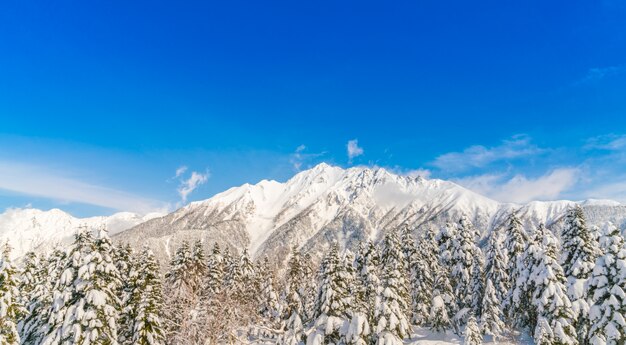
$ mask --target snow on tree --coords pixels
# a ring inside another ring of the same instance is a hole
[[[315,320],[313,324],[314,331],[307,337],[307,344],[321,340],[326,344],[336,344],[344,340],[344,335],[342,331],[349,319],[349,311],[352,301],[349,291],[349,281],[346,279],[348,275],[343,261],[339,256],[337,244],[332,247],[322,262],[319,278],[320,280],[318,296],[316,300],[314,311],[314,316]]]
[[[550,231],[545,231],[542,244],[542,249],[535,258],[536,264],[533,268],[530,277],[534,285],[532,300],[538,316],[546,319],[551,329],[553,336],[553,340],[555,344],[569,344],[574,345],[579,343],[576,338],[575,319],[575,315],[572,309],[571,303],[566,292],[566,280],[562,268],[558,262],[557,257],[557,241]],[[538,324],[535,320],[534,325]]]
[[[435,280],[434,280],[430,313],[428,322],[432,330],[438,332],[444,332],[452,327],[452,318],[456,313],[456,305],[449,278],[449,272],[445,266],[438,264],[434,272]]]
[[[471,281],[471,287],[472,295],[471,302],[471,311],[474,316],[480,317],[482,312],[482,300],[484,293],[485,285],[483,268],[485,264],[483,254],[479,247],[478,251],[474,259]]]
[[[207,272],[206,277],[204,282],[203,297],[206,298],[210,298],[214,294],[220,292],[224,279],[224,275],[223,258],[221,254],[219,245],[215,243],[211,253],[210,254],[207,261]]]
[[[170,266],[169,270],[165,275],[165,284],[167,291],[166,300],[167,304],[166,311],[166,323],[168,342],[173,343],[187,332],[187,327],[189,327],[189,319],[195,318],[195,311],[191,311],[195,306],[198,297],[194,290],[197,279],[194,275],[193,262],[191,258],[191,249],[187,241],[183,241],[170,260]]]
[[[300,253],[295,245],[291,251],[291,253],[287,268],[285,290],[282,295],[285,305],[283,308],[283,319],[286,320],[283,334],[279,337],[278,344],[287,345],[297,345],[305,339],[303,322],[304,304],[301,294],[303,290],[303,284],[302,277],[304,276]]]
[[[358,254],[356,258],[356,267],[358,279],[363,287],[363,296],[356,296],[359,303],[363,303],[366,307],[368,315],[368,321],[370,325],[374,325],[374,314],[377,297],[381,288],[381,284],[379,274],[380,256],[377,249],[371,241],[366,241],[359,244]]]
[[[438,260],[437,255],[438,251],[434,231],[430,228],[419,240],[418,246],[419,250],[416,252],[416,256],[413,279],[415,279],[412,294],[414,317],[413,322],[417,325],[424,326],[428,325],[431,308],[435,269],[438,267]]]
[[[419,288],[421,278],[419,275],[417,264],[418,256],[415,238],[407,224],[401,229],[401,237],[402,249],[407,267],[407,276],[409,281],[410,303],[409,313],[410,319],[413,323],[417,323],[418,317],[419,319],[417,312],[418,302],[416,294]]]
[[[192,288],[195,294],[199,294],[203,286],[203,281],[207,273],[207,263],[203,244],[201,240],[196,240],[191,250],[190,258],[191,280]]]
[[[609,344],[613,345],[626,344],[626,245],[623,237],[615,226],[609,225],[605,235],[600,239],[604,254],[598,258],[587,286],[588,294],[591,299],[592,304],[589,315],[590,326],[588,336],[589,343],[593,345],[600,345]]]
[[[509,217],[507,222],[507,226],[505,230],[505,237],[504,248],[507,259],[507,275],[510,281],[506,284],[509,286],[509,293],[507,297],[504,301],[504,313],[511,318],[520,311],[515,307],[520,305],[519,296],[514,294],[515,289],[525,278],[524,273],[527,268],[523,266],[525,258],[524,259],[525,252],[528,246],[528,239],[526,234],[519,219],[513,211]]]
[[[22,268],[19,275],[20,277],[19,289],[20,293],[20,304],[24,306],[31,300],[33,292],[37,286],[42,282],[44,278],[42,268],[41,259],[32,251],[30,251],[25,254],[22,264]]]
[[[21,302],[20,292],[19,287],[20,283],[17,270],[10,260],[10,248],[7,242],[2,250],[0,261],[0,344],[7,345],[16,345],[20,344],[20,337],[17,328],[17,323],[27,312]]]
[[[536,345],[551,345],[555,344],[554,340],[554,336],[551,328],[547,319],[543,317],[540,317],[535,328],[533,337]]]
[[[40,283],[36,285],[26,305],[27,315],[20,324],[20,336],[22,344],[35,345],[41,344],[43,338],[48,332],[51,326],[48,322],[48,313],[51,311],[53,292],[54,287],[60,276],[62,268],[66,260],[66,253],[56,248],[46,259],[41,261],[40,270],[42,279]]]
[[[270,324],[275,324],[280,318],[281,313],[279,299],[274,286],[275,275],[270,266],[269,259],[267,256],[259,263],[257,270],[257,282],[256,286],[258,290],[258,295],[259,313],[266,322]]]
[[[344,267],[346,267],[344,280],[348,282],[348,292],[351,297],[351,305],[348,311],[349,317],[348,323],[344,324],[344,328],[341,332],[345,339],[346,344],[363,345],[370,343],[370,326],[368,318],[369,305],[367,304],[365,287],[357,276],[357,270],[355,256],[349,249],[344,252]]]
[[[378,302],[375,309],[375,323],[373,327],[378,338],[377,345],[386,344],[391,345],[398,344],[402,344],[402,339],[409,335],[409,324],[407,320],[406,311],[408,307],[409,294],[407,286],[406,271],[406,263],[399,239],[395,232],[390,232],[384,237],[381,257],[382,271],[382,284],[377,301]]]
[[[119,274],[112,258],[112,247],[106,231],[100,230],[98,236],[95,240],[90,232],[83,228],[78,231],[65,264],[64,270],[55,287],[53,306],[49,317],[50,331],[43,340],[42,344],[117,344],[117,321],[120,302],[115,293],[119,287]]]
[[[503,313],[501,307],[501,301],[498,299],[494,285],[491,279],[487,279],[485,287],[485,292],[482,302],[482,312],[480,320],[480,324],[483,334],[492,336],[496,340],[503,332],[505,328],[505,325],[503,321]]]
[[[456,298],[458,312],[455,316],[455,322],[459,327],[464,325],[474,306],[473,295],[473,285],[480,289],[480,282],[473,284],[473,274],[481,275],[480,270],[475,268],[476,260],[474,259],[483,255],[476,244],[477,238],[477,234],[475,229],[471,223],[466,217],[462,217],[459,223],[459,227],[456,236],[451,241],[451,249],[452,253],[451,260],[451,281],[453,289],[453,293]],[[481,277],[476,277],[477,281]]]
[[[581,337],[585,336],[588,332],[587,325],[588,324],[587,317],[589,310],[588,297],[585,293],[584,287],[592,272],[599,250],[596,242],[586,223],[582,209],[578,204],[568,212],[565,226],[561,234],[562,246],[561,262],[567,282],[567,288],[568,296],[572,302],[572,307],[577,319],[578,330]]]
[[[304,308],[305,320],[309,321],[313,319],[314,306],[317,295],[317,288],[316,270],[313,264],[312,258],[310,253],[305,253],[302,257],[302,259],[300,263],[302,275],[301,291],[300,293]]]
[[[503,305],[503,302],[507,296],[510,286],[509,277],[507,271],[507,265],[508,259],[504,252],[502,243],[500,237],[501,235],[499,231],[494,230],[490,235],[486,249],[485,278],[493,284],[495,296],[500,305]]]
[[[163,314],[163,299],[160,274],[159,273],[159,265],[152,251],[145,245],[138,259],[138,273],[129,303],[129,307],[134,308],[134,319],[132,325],[132,341],[128,344],[137,345],[156,345],[165,344],[165,331],[163,327],[161,319]]]
[[[251,259],[248,252],[247,248],[244,249],[240,258],[238,267],[239,273],[238,277],[236,274],[234,283],[236,294],[239,294],[242,300],[248,303],[250,303],[256,300],[255,292],[254,288],[255,286],[254,284],[256,280],[256,272],[254,264]]]
[[[437,234],[436,238],[438,245],[439,249],[439,253],[438,257],[443,266],[450,266],[452,263],[453,241],[457,236],[458,228],[457,224],[453,223],[447,223]]]
[[[479,345],[483,343],[483,338],[475,317],[471,315],[468,319],[467,324],[464,331],[463,338],[463,345]]]

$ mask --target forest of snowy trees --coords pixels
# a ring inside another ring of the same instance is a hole
[[[0,263],[0,344],[124,344],[359,344],[396,345],[410,338],[414,327],[426,328],[436,332],[453,332],[463,337],[465,344],[481,344],[485,338],[496,340],[513,337],[521,332],[529,333],[537,344],[626,344],[626,251],[624,239],[617,228],[609,225],[604,229],[586,226],[581,207],[570,209],[562,233],[555,234],[542,226],[527,232],[515,215],[511,214],[505,227],[491,233],[479,243],[479,233],[467,218],[438,230],[401,228],[386,234],[379,243],[362,242],[355,253],[332,245],[319,264],[293,247],[285,268],[265,257],[254,261],[246,250],[236,254],[215,244],[210,252],[204,253],[203,243],[184,243],[173,254],[166,274],[161,277],[159,264],[147,246],[135,253],[129,246],[114,246],[105,231],[80,229],[68,250],[58,249],[43,257],[30,252],[18,265],[9,260],[9,248],[5,246]]]

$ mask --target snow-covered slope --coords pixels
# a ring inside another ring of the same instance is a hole
[[[0,243],[8,242],[12,248],[12,257],[20,257],[30,250],[45,251],[57,245],[62,245],[72,240],[75,230],[82,226],[93,227],[105,226],[111,234],[115,234],[153,218],[161,216],[163,214],[150,214],[143,217],[133,213],[122,212],[106,217],[97,217],[78,219],[58,209],[46,211],[31,208],[21,209],[13,208],[0,214]]]
[[[569,201],[535,202],[524,205],[502,204],[448,181],[400,176],[381,168],[374,169],[359,167],[343,169],[322,163],[312,169],[299,173],[285,183],[264,180],[254,185],[248,184],[230,189],[207,200],[192,203],[166,216],[148,221],[118,235],[115,239],[138,246],[147,242],[164,261],[183,240],[203,239],[208,248],[214,242],[240,250],[247,247],[255,256],[267,255],[280,261],[292,245],[318,256],[335,240],[343,246],[352,247],[361,239],[378,240],[385,231],[407,224],[418,229],[428,226],[440,226],[449,221],[457,221],[461,215],[467,215],[484,234],[501,225],[511,211],[517,212],[527,224],[557,224],[567,208],[574,203]],[[591,201],[583,204],[586,211],[591,210],[591,223],[609,220],[622,224],[626,218],[626,207],[609,201]]]

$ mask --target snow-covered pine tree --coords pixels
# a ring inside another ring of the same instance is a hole
[[[475,270],[474,266],[476,262],[475,258],[480,257],[482,254],[476,244],[477,238],[477,234],[475,229],[467,217],[463,216],[459,222],[459,227],[456,236],[452,239],[451,244],[452,255],[451,258],[451,281],[453,289],[453,293],[456,298],[457,306],[457,315],[455,315],[455,324],[458,330],[464,325],[473,308],[473,273],[480,274],[480,270]],[[480,288],[480,281],[475,285]],[[477,281],[481,278],[477,276]]]
[[[514,284],[511,286],[507,301],[512,302],[509,306],[509,312],[516,312],[507,316],[505,311],[505,316],[512,322],[512,326],[534,329],[537,321],[537,316],[536,309],[533,304],[533,295],[535,287],[535,283],[532,279],[531,275],[533,270],[539,263],[539,259],[543,253],[543,239],[547,230],[542,223],[533,232],[533,237],[526,241],[526,247],[524,251],[517,259],[518,263],[514,266],[520,271],[514,273],[515,279]]]
[[[432,331],[439,332],[444,332],[452,327],[452,319],[456,312],[456,305],[449,278],[449,272],[447,268],[438,262],[434,272],[435,279],[433,284],[433,288],[431,306],[428,325],[429,324]]]
[[[19,303],[24,306],[26,306],[32,298],[33,293],[37,285],[41,284],[44,279],[41,260],[33,251],[28,251],[25,255],[22,262],[22,267],[19,275],[20,277],[19,282],[20,299]]]
[[[373,326],[377,339],[377,344],[384,344],[389,345],[402,344],[402,340],[409,335],[410,330],[406,312],[410,298],[407,284],[406,271],[406,263],[397,233],[392,231],[386,234],[383,240],[381,259],[381,269],[382,273],[381,280],[382,285],[377,300],[378,302],[375,309],[375,323]]]
[[[132,293],[135,288],[138,273],[138,269],[135,256],[132,249],[129,244],[114,248],[115,264],[120,274],[120,278],[122,282],[117,292],[117,296],[120,298],[122,307],[118,323],[118,337],[120,345],[129,344],[133,336],[133,321],[135,317],[135,309],[129,305]]]
[[[21,343],[25,345],[38,345],[42,343],[42,339],[48,332],[51,326],[48,322],[48,315],[51,310],[53,295],[53,290],[55,285],[59,279],[62,269],[65,264],[67,256],[65,252],[56,247],[45,259],[41,261],[41,267],[40,267],[42,279],[41,283],[36,285],[26,306],[28,313],[26,317],[20,324],[20,333]]]
[[[50,331],[43,340],[42,344],[117,344],[117,321],[120,302],[115,293],[119,286],[119,274],[112,258],[112,246],[105,230],[101,229],[96,240],[86,228],[80,228],[77,234],[66,261],[65,268],[55,287],[53,307],[48,322],[51,326]]]
[[[313,326],[315,330],[307,337],[307,344],[337,344],[341,341],[345,341],[342,331],[348,322],[349,318],[349,312],[352,301],[349,291],[349,281],[346,280],[347,274],[346,268],[343,261],[339,256],[337,244],[334,244],[324,259],[320,268],[320,280],[318,296],[316,300],[314,311],[315,322]]]
[[[302,275],[301,291],[300,293],[304,308],[305,321],[309,321],[313,320],[314,306],[317,295],[317,287],[316,270],[314,267],[313,261],[310,253],[305,253],[302,257],[300,264]]]
[[[165,331],[161,320],[164,308],[159,265],[152,251],[145,245],[140,254],[138,262],[138,273],[135,286],[132,292],[129,305],[136,310],[132,314],[134,315],[132,336],[130,344],[135,345],[158,345],[165,344]]]
[[[478,250],[476,256],[474,257],[474,261],[472,273],[471,283],[472,299],[471,312],[475,317],[480,317],[482,312],[482,301],[484,293],[485,287],[485,277],[483,269],[485,265],[485,260],[481,249],[477,248]]]
[[[589,343],[593,345],[609,345],[626,344],[626,245],[623,237],[615,226],[609,225],[605,235],[600,239],[604,254],[598,258],[587,286],[588,295],[590,296],[592,305],[590,309],[589,318],[590,324],[588,336]]]
[[[501,301],[497,297],[494,285],[491,279],[487,279],[485,289],[482,307],[482,312],[480,322],[482,332],[486,335],[490,335],[494,338],[494,342],[504,331],[505,327],[503,320],[503,313],[501,307]]]
[[[0,255],[0,344],[5,345],[16,345],[20,344],[20,337],[17,328],[17,324],[21,318],[25,316],[27,312],[21,302],[19,287],[20,282],[17,269],[15,268],[10,259],[10,248],[7,242],[4,246]]]
[[[489,236],[489,238],[486,250],[485,275],[485,279],[491,281],[495,291],[495,296],[501,307],[507,295],[510,287],[509,283],[510,283],[507,271],[507,265],[508,259],[505,254],[500,237],[502,236],[498,230],[493,230]]]
[[[283,345],[297,345],[305,339],[303,323],[304,315],[304,303],[301,296],[302,286],[305,283],[301,280],[303,276],[301,258],[297,246],[294,246],[291,251],[287,266],[285,290],[281,296],[283,300],[282,315],[283,320],[285,320],[284,333],[279,337],[278,344]]]
[[[406,223],[401,229],[401,239],[402,249],[407,267],[406,275],[409,281],[408,287],[410,296],[409,301],[409,312],[407,313],[412,323],[417,323],[418,318],[417,309],[418,300],[415,294],[418,290],[420,285],[420,280],[417,264],[418,257],[416,242],[413,233]]]
[[[533,337],[536,345],[551,345],[555,344],[554,340],[554,336],[551,328],[547,319],[543,317],[539,317],[537,324],[534,331]]]
[[[359,249],[356,261],[356,265],[357,275],[361,285],[364,287],[363,296],[356,299],[362,299],[362,303],[365,304],[368,315],[368,321],[370,325],[374,325],[374,314],[377,297],[381,288],[379,267],[380,263],[380,256],[377,249],[372,242],[368,240],[368,241],[359,243]]]
[[[483,338],[475,317],[471,315],[468,319],[467,324],[464,331],[463,338],[463,345],[479,345],[483,343]]]
[[[203,282],[207,274],[207,263],[202,240],[196,240],[191,250],[190,266],[191,270],[192,284],[192,289],[196,295],[200,295],[203,286]]]
[[[442,265],[449,267],[452,263],[452,254],[453,250],[452,245],[453,240],[457,237],[458,227],[456,223],[447,223],[437,234],[436,239],[438,244],[439,252],[438,258]]]
[[[236,284],[238,293],[241,294],[243,300],[247,303],[253,302],[256,298],[255,293],[256,295],[255,287],[256,275],[255,266],[250,257],[247,248],[244,248],[241,256],[239,261],[240,279]]]
[[[204,298],[210,298],[214,294],[220,292],[224,279],[224,275],[223,258],[221,254],[219,245],[215,243],[211,253],[208,257],[207,264],[207,273],[204,284],[204,290],[202,294]]]
[[[280,319],[281,312],[280,307],[279,298],[275,288],[275,273],[270,264],[269,259],[266,255],[259,263],[256,270],[257,274],[256,287],[258,290],[258,296],[259,312],[265,323],[272,325],[276,324]]]
[[[513,319],[515,314],[519,314],[519,310],[516,310],[515,306],[520,304],[513,300],[519,297],[514,295],[514,288],[519,285],[518,279],[523,277],[519,276],[525,271],[525,267],[520,266],[524,261],[524,254],[527,247],[528,238],[519,219],[513,211],[509,216],[505,233],[505,237],[504,248],[507,259],[507,275],[510,281],[506,284],[509,286],[509,292],[503,306],[505,314],[509,319]]]
[[[435,269],[438,267],[438,260],[437,256],[438,252],[434,230],[430,227],[420,238],[418,244],[419,249],[416,254],[414,273],[413,277],[415,280],[412,294],[414,317],[413,321],[416,325],[423,326],[428,325],[431,308]]]
[[[534,284],[533,295],[533,304],[536,309],[537,315],[546,319],[552,331],[554,344],[565,345],[574,345],[578,344],[575,326],[575,315],[572,310],[570,301],[566,292],[566,281],[562,268],[558,262],[557,255],[557,241],[550,231],[545,231],[542,244],[542,250],[537,258],[537,262],[532,271],[530,277]],[[535,321],[533,326],[537,327],[537,322]]]
[[[189,326],[190,311],[196,307],[197,297],[194,290],[194,286],[196,279],[193,274],[191,255],[191,249],[187,241],[183,241],[172,257],[169,270],[165,276],[165,286],[167,291],[166,298],[166,335],[169,343],[175,344],[179,338],[185,336],[186,330]]]
[[[347,283],[349,296],[351,296],[351,305],[348,311],[349,317],[348,323],[342,333],[344,335],[346,344],[361,345],[369,344],[371,336],[370,327],[368,316],[368,307],[366,299],[366,294],[365,287],[361,282],[357,275],[357,270],[355,256],[348,248],[344,253],[345,278]]]
[[[567,282],[567,290],[568,296],[572,302],[572,307],[576,317],[579,336],[582,339],[588,332],[588,323],[587,316],[589,311],[588,296],[586,295],[584,286],[591,275],[599,251],[597,244],[586,223],[582,208],[578,204],[568,212],[565,226],[561,235],[562,247],[561,262]]]

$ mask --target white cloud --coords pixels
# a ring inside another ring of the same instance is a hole
[[[347,144],[347,152],[350,162],[354,158],[364,154],[364,151],[362,147],[359,147],[357,138],[352,140],[349,140]]]
[[[458,183],[470,189],[499,201],[506,202],[523,203],[535,200],[551,200],[558,199],[565,192],[575,185],[579,177],[581,171],[577,168],[559,168],[533,179],[520,174],[516,175],[509,179],[504,175],[494,174],[488,174],[469,177],[455,180]]]
[[[626,65],[615,65],[617,66],[612,66],[596,68],[590,68],[585,76],[581,79],[574,84],[579,85],[596,82],[609,77],[620,75],[626,73]]]
[[[62,173],[46,167],[9,161],[0,161],[0,189],[11,191],[23,194],[47,198],[63,202],[74,202],[105,207],[120,211],[130,211],[145,214],[151,212],[162,212],[169,209],[168,203],[135,195],[111,188],[96,185],[83,181],[79,178],[70,176],[66,173]]]
[[[182,166],[178,168],[175,173],[175,177],[173,178],[178,178],[188,170],[188,167],[186,166]]]
[[[200,173],[195,171],[193,171],[188,179],[182,179],[180,184],[178,190],[177,190],[181,198],[181,200],[184,204],[187,201],[188,195],[194,191],[198,187],[203,184],[207,182],[210,175],[208,171],[204,173]]]
[[[587,149],[597,149],[611,151],[618,151],[626,149],[626,135],[620,135],[610,134],[608,135],[604,135],[591,138],[587,140],[587,143],[584,148]]]
[[[517,135],[508,140],[504,140],[501,145],[493,147],[487,147],[480,145],[475,145],[467,148],[461,152],[452,152],[441,155],[434,160],[431,164],[445,171],[461,171],[473,168],[481,168],[498,161],[507,160],[536,155],[546,151],[532,144],[529,137],[525,135]]]

